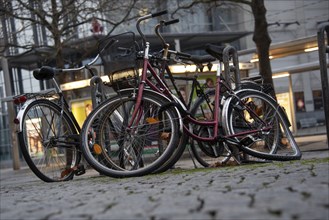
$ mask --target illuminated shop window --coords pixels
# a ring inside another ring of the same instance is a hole
[[[303,112],[307,111],[305,109],[305,107],[304,92],[295,92],[294,94],[295,100],[296,112]]]

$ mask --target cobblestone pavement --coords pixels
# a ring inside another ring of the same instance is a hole
[[[8,170],[1,170],[0,220],[15,219],[254,219],[303,219],[308,220],[315,219],[324,220],[329,219],[329,159],[328,150],[316,151],[311,151],[304,152],[303,159],[299,161],[279,162],[204,169],[186,169],[187,161],[179,163],[176,167],[182,167],[160,174],[134,178],[116,179],[98,175],[94,170],[88,170],[84,176],[75,177],[73,181],[56,183],[45,183],[40,180],[27,168],[16,171]]]

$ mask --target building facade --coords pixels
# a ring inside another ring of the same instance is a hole
[[[172,17],[181,19],[179,23],[166,27],[163,31],[169,39],[171,46],[184,52],[196,54],[204,54],[203,48],[206,43],[227,44],[235,45],[239,51],[245,51],[255,47],[252,38],[254,26],[254,20],[249,6],[241,4],[232,4],[226,3],[212,8],[202,5],[197,5],[187,9],[178,10]],[[273,45],[305,38],[316,35],[318,26],[323,22],[328,21],[329,4],[327,0],[293,0],[289,1],[279,0],[265,0],[267,15],[268,28]],[[8,118],[8,108],[6,97],[28,92],[35,92],[52,87],[46,82],[41,82],[33,79],[31,71],[45,62],[39,60],[41,54],[46,52],[41,50],[22,56],[21,49],[13,50],[0,55],[7,58],[9,65],[9,83],[5,79],[3,67],[0,71],[0,86],[1,108],[0,123],[1,135],[0,154],[1,162],[12,160],[11,131]],[[324,123],[324,119],[320,75],[319,70],[305,71],[301,70],[296,74],[289,74],[289,77],[278,77],[274,78],[275,89],[280,101],[294,104],[288,106],[290,113],[296,125],[296,132],[306,126],[320,126]],[[27,39],[38,45],[47,45],[50,41],[44,27],[38,26],[16,36],[17,29],[21,28],[19,22],[11,18],[1,17],[1,25],[2,35],[0,35],[2,45],[15,42],[22,42]],[[313,63],[318,61],[318,55],[316,50],[312,52],[300,52],[280,57],[274,57],[271,62],[273,73],[285,72],[290,67]],[[112,27],[100,21],[98,24],[88,23],[78,28],[75,41],[77,45],[95,40],[95,36],[100,38]],[[166,9],[170,12],[174,12],[178,8],[177,1],[172,0],[162,1],[153,0],[146,3],[155,7],[140,6],[140,10],[133,13],[145,14]],[[68,89],[66,93],[73,108],[81,103],[88,103],[89,97],[88,88]],[[242,54],[239,59],[242,63],[251,64],[247,69],[249,75],[258,75],[257,62],[251,62],[256,51]],[[130,21],[117,27],[113,34],[119,33],[130,30],[136,31],[134,21]],[[159,20],[151,19],[141,26],[145,34],[152,35],[154,26]],[[67,82],[88,79],[87,73],[73,75],[67,76]],[[300,122],[311,116],[316,118],[316,125],[306,125]],[[105,75],[101,63],[95,67],[101,75]],[[105,13],[100,16],[106,19],[111,19],[110,15]],[[75,59],[79,53],[72,53],[71,60]],[[11,90],[9,95],[5,88],[10,84]],[[87,62],[88,58],[81,61],[80,64]],[[166,20],[172,19],[167,15]],[[48,65],[55,64],[49,61]],[[192,1],[180,1],[187,3]],[[152,41],[157,42],[151,36]]]

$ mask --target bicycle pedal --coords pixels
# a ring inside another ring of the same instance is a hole
[[[78,165],[77,169],[74,171],[74,173],[77,177],[78,176],[85,174],[86,172],[84,165]]]
[[[244,138],[240,140],[240,143],[244,145],[244,146],[248,146],[252,144],[253,142],[254,144],[254,139],[252,137],[248,136],[244,137]]]

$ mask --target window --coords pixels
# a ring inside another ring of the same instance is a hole
[[[223,7],[218,7],[213,9],[212,12],[213,30],[216,31],[231,31],[238,27],[234,26],[237,24],[238,18],[236,11],[233,7],[225,6],[221,6]]]
[[[305,109],[305,107],[304,92],[295,92],[294,94],[295,100],[296,112],[303,112],[307,111]]]
[[[322,91],[320,90],[317,90],[313,91],[314,106],[314,110],[323,110],[323,104]]]

